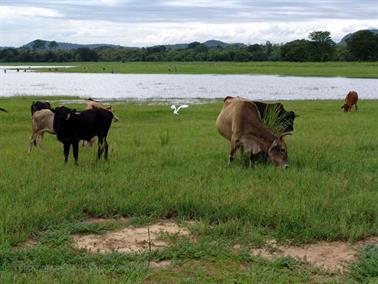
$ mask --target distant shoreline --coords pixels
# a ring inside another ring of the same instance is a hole
[[[339,77],[362,78],[378,78],[378,62],[340,62],[336,61],[328,62],[258,62],[253,62],[151,62],[68,62],[62,63],[58,62],[44,63],[39,62],[29,63],[22,63],[18,62],[10,63],[1,63],[2,66],[41,66],[32,70],[44,72],[65,72],[88,73],[103,73],[126,74],[251,74],[293,76]]]

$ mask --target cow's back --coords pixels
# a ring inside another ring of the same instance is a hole
[[[55,133],[53,125],[55,113],[49,109],[42,109],[33,113],[32,120],[33,128],[38,128],[45,129],[52,133]]]
[[[358,99],[358,95],[356,91],[350,91],[347,95],[345,99],[345,103],[351,106],[352,105],[357,103]]]
[[[94,136],[101,134],[106,135],[110,127],[113,118],[113,114],[105,109],[93,108],[94,109],[87,110],[82,112],[72,120],[72,124],[74,127],[77,133],[80,133],[81,139],[86,140],[90,139]]]
[[[260,116],[258,110],[256,106],[253,102],[245,100],[233,99],[229,99],[224,102],[224,105],[216,121],[216,126],[220,134],[227,139],[231,140],[232,135],[242,135],[246,130],[250,126],[254,124],[259,124],[261,121]]]

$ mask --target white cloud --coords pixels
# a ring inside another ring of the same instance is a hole
[[[47,18],[43,21],[39,21],[38,24],[21,23],[18,29],[24,36],[19,38],[10,32],[0,37],[6,42],[10,42],[14,45],[19,46],[37,38],[60,41],[79,43],[105,43],[118,44],[126,46],[148,46],[161,44],[182,43],[196,41],[205,41],[211,39],[217,39],[229,42],[256,43],[263,43],[268,40],[274,43],[281,43],[296,39],[307,38],[309,33],[316,30],[328,30],[335,41],[339,41],[345,34],[356,30],[374,26],[374,21],[340,20],[336,20],[321,22],[316,21],[300,22],[295,24],[283,22],[265,23],[261,22],[212,24],[203,22],[171,23],[158,22],[154,23],[115,23],[108,21],[68,20]],[[47,25],[50,29],[43,29]]]
[[[274,43],[279,43],[301,38],[306,38],[310,32],[317,30],[328,30],[335,41],[339,41],[345,34],[361,29],[377,27],[376,13],[371,5],[375,0],[354,1],[350,0],[320,0],[316,3],[312,1],[294,0],[283,1],[273,0],[256,1],[248,0],[136,0],[1,0],[0,10],[0,46],[19,46],[37,38],[49,40],[83,43],[109,43],[127,46],[145,46],[217,39],[229,42],[262,43],[268,40]]]
[[[25,7],[5,6],[0,6],[0,15],[1,19],[6,20],[11,19],[13,20],[22,17],[32,19],[28,17],[36,17],[59,18],[64,16],[59,12],[59,11],[51,9],[38,7]]]
[[[246,7],[246,6],[231,0],[216,1],[212,0],[170,0],[164,2],[163,1],[164,5],[180,7],[193,7],[210,8],[214,7],[215,8],[241,8]]]

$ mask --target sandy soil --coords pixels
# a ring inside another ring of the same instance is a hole
[[[94,253],[108,253],[113,251],[130,253],[133,252],[142,252],[149,249],[154,250],[163,247],[167,247],[168,245],[167,241],[162,240],[158,238],[161,233],[176,234],[183,236],[189,235],[189,230],[180,227],[176,224],[171,222],[161,222],[147,226],[137,226],[139,227],[129,226],[120,230],[112,231],[106,233],[102,235],[89,234],[87,235],[73,235],[73,244],[74,248],[87,250]]]
[[[364,245],[370,243],[378,245],[378,237],[371,237],[371,238],[351,244],[339,241],[331,242],[321,242],[300,246],[278,246],[274,240],[267,243],[265,248],[251,248],[250,252],[252,255],[264,257],[270,259],[277,257],[289,256],[301,260],[326,271],[333,272],[345,272],[347,265],[348,265],[357,259],[359,249]]]
[[[99,223],[111,221],[117,221],[125,224],[125,228],[107,232],[101,235],[91,234],[78,234],[73,236],[73,247],[77,249],[84,249],[93,253],[108,253],[114,251],[128,253],[138,253],[150,250],[154,250],[169,246],[169,242],[158,237],[162,234],[177,234],[180,236],[189,236],[189,231],[185,228],[179,226],[173,222],[163,221],[154,224],[143,226],[127,226],[128,218],[109,219],[105,218],[91,218],[86,221],[90,223]],[[275,258],[289,256],[308,263],[323,270],[333,273],[344,273],[349,264],[357,260],[358,252],[362,246],[370,243],[378,246],[378,235],[352,244],[340,241],[328,242],[323,241],[321,242],[299,246],[289,245],[278,245],[275,240],[267,241],[263,248],[258,248],[250,247],[249,251],[251,255],[264,257],[271,260]],[[151,268],[163,268],[171,265],[170,260],[158,262],[150,262]],[[38,244],[37,241],[30,239],[24,243],[22,247],[30,247]],[[234,250],[241,250],[241,245],[235,243]],[[196,222],[188,222],[188,224],[192,224]]]

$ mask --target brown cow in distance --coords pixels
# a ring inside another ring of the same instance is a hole
[[[87,99],[86,108],[84,109],[88,110],[94,108],[106,109],[107,110],[113,113],[113,122],[117,122],[119,119],[113,112],[112,108],[111,106],[107,107],[103,105],[100,101],[95,100],[91,98],[89,98]]]
[[[357,107],[358,95],[356,91],[351,91],[346,95],[344,105],[340,108],[344,109],[344,112],[347,112],[351,111],[353,105],[354,105],[357,112]]]
[[[284,136],[292,133],[283,133],[279,136],[275,136],[270,129],[266,127],[262,120],[256,104],[247,100],[240,100],[228,99],[230,100],[225,100],[224,105],[216,121],[216,126],[220,134],[225,138],[230,141],[230,147],[229,162],[233,162],[237,150],[241,149],[242,155],[246,155],[249,160],[250,167],[260,154],[264,154],[267,160],[287,168],[288,162],[287,147],[283,139]]]

